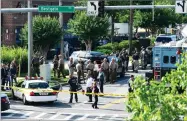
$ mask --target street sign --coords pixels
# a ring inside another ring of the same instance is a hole
[[[88,1],[87,4],[87,15],[90,16],[97,16],[98,14],[98,3],[100,2],[96,1]]]
[[[176,0],[175,7],[175,13],[187,13],[187,1],[185,0]]]
[[[39,12],[56,12],[69,13],[74,13],[75,9],[74,6],[39,6]]]

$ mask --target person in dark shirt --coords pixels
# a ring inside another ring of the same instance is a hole
[[[97,86],[97,82],[95,82],[93,86],[93,91],[92,91],[94,94],[95,101],[92,105],[93,108],[98,109],[99,109],[97,106],[98,101],[98,97],[99,89]]]
[[[4,91],[5,91],[4,86],[5,86],[6,72],[4,64],[2,64],[1,67],[1,84],[2,82],[1,86],[1,90]]]
[[[70,94],[70,99],[69,103],[72,103],[73,98],[73,94],[74,92],[76,102],[78,102],[78,97],[76,91],[77,93],[77,82],[78,84],[77,79],[76,77],[73,77],[73,75],[69,75],[69,79],[70,78],[68,82],[69,86],[70,84],[70,90],[69,88]]]

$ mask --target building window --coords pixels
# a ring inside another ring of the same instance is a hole
[[[170,63],[175,64],[176,62],[176,56],[171,56],[170,59]]]
[[[163,62],[166,63],[170,62],[169,61],[169,56],[164,56],[163,58]]]

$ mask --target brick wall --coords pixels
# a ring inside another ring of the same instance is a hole
[[[8,45],[12,45],[16,44],[16,36],[15,32],[16,28],[21,27],[25,26],[24,25],[27,21],[27,13],[3,13],[2,16],[2,44]],[[19,1],[9,0],[6,1],[4,0],[1,3],[1,7],[4,8],[16,8],[17,5]],[[38,5],[58,5],[58,2],[44,2],[46,1],[40,2],[37,1],[33,2],[33,5],[37,4]],[[57,13],[33,13],[33,15],[40,15],[44,16],[47,15],[54,16],[58,17],[60,15]],[[70,17],[71,19],[72,14],[64,14],[64,23],[67,23],[69,19]],[[22,7],[26,7],[27,6],[27,2],[21,2]],[[72,5],[72,3],[62,3],[65,5]]]

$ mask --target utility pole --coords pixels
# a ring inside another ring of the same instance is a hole
[[[130,16],[129,29],[129,54],[131,54],[132,50],[132,41],[133,27],[133,10],[131,7],[130,12]],[[130,7],[132,5],[133,1],[134,0],[130,0]]]
[[[32,23],[32,12],[28,12],[28,76],[31,77],[31,67],[32,61],[33,47],[33,38]],[[28,0],[28,8],[32,8],[32,0]]]
[[[63,61],[64,59],[64,39],[62,34],[61,39],[61,45],[60,43],[61,51],[60,52],[62,56]],[[62,30],[62,32],[64,32],[63,23],[63,13],[59,13],[59,18],[60,26]],[[63,4],[62,0],[59,0],[59,6],[62,6]],[[64,65],[64,60],[63,63]]]

